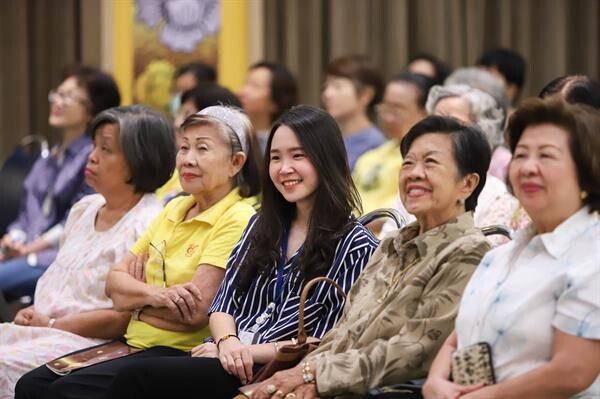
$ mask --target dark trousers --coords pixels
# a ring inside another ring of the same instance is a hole
[[[54,399],[79,399],[83,398],[90,399],[110,398],[107,392],[111,384],[123,369],[130,368],[136,369],[136,365],[152,358],[157,358],[163,356],[189,358],[189,354],[179,350],[167,347],[156,347],[124,357],[77,370],[66,376],[60,376],[52,372],[45,366],[41,366],[24,375],[18,382],[15,389],[15,399],[31,399],[35,398]],[[158,382],[166,383],[168,381],[163,379],[159,372]],[[127,399],[133,399],[139,396],[135,394]],[[159,370],[163,371],[163,366],[159,366]]]
[[[164,357],[162,358],[147,358],[123,368],[115,378],[106,396],[111,399],[156,398],[163,399],[167,398],[220,399],[230,399],[239,393],[238,388],[242,385],[237,377],[228,374],[222,367],[218,358],[174,357]],[[255,373],[261,368],[258,364],[254,368]]]

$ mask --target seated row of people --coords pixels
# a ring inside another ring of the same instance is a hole
[[[296,335],[300,286],[314,275],[329,275],[350,292],[346,304],[329,286],[319,286],[310,296],[307,313],[309,333],[322,344],[297,367],[278,373],[256,390],[253,397],[307,397],[363,394],[371,387],[425,376],[435,353],[451,330],[464,287],[490,245],[473,225],[472,212],[486,180],[492,150],[480,129],[443,116],[431,116],[416,124],[400,142],[404,161],[400,175],[400,195],[407,210],[417,216],[417,222],[384,239],[374,253],[376,240],[350,216],[356,206],[340,133],[334,121],[321,110],[304,106],[290,110],[273,126],[267,145],[262,208],[242,233],[245,223],[235,229],[241,238],[229,259],[226,271],[196,258],[186,278],[178,274],[186,253],[202,249],[175,234],[185,223],[209,214],[221,206],[218,200],[197,215],[202,196],[174,200],[108,277],[107,291],[118,309],[134,310],[125,337],[129,345],[146,349],[133,355],[83,369],[61,378],[42,366],[20,379],[16,397],[124,397],[142,393],[146,396],[232,397],[239,386],[250,381],[258,366],[272,359],[277,347]],[[553,99],[528,104],[514,115],[509,128],[514,159],[509,172],[514,191],[535,222],[515,242],[487,254],[470,283],[458,317],[459,342],[451,334],[447,345],[463,347],[484,337],[496,354],[499,384],[489,387],[459,387],[448,382],[447,349],[442,349],[425,390],[427,397],[452,397],[457,393],[477,398],[512,389],[522,380],[524,393],[560,389],[572,395],[587,388],[598,375],[598,326],[593,315],[600,310],[592,288],[598,282],[597,263],[575,257],[589,252],[597,242],[600,223],[596,215],[600,181],[593,149],[600,148],[594,130],[600,126],[597,113]],[[191,117],[182,131],[178,165],[184,189],[205,186],[219,177],[195,173],[202,152],[225,155],[218,175],[229,177],[221,201],[238,191],[240,159],[244,158],[244,135],[237,135],[243,118],[228,108],[216,107]],[[530,268],[526,247],[541,239],[532,252],[566,237],[573,241],[560,254],[548,247],[548,255],[556,264],[550,276]],[[533,313],[547,338],[513,352],[508,346],[530,333],[529,318]],[[509,265],[514,256],[524,256],[525,264],[507,275],[496,263]],[[510,294],[511,290],[522,293],[523,284],[543,278],[548,284],[539,284],[528,296]],[[208,322],[217,342],[199,344]],[[570,382],[562,385],[552,380],[553,373],[568,373]],[[572,353],[552,345],[554,338],[578,349]],[[205,124],[206,119],[220,122],[225,131]],[[573,366],[584,351],[586,360],[581,368]],[[481,328],[475,319],[483,314],[487,327]],[[328,147],[319,144],[329,128]],[[469,338],[460,338],[461,328],[471,331]],[[212,294],[201,272],[213,283]],[[174,256],[167,253],[179,243]],[[488,270],[501,278],[487,277]],[[484,313],[479,306],[490,302]],[[533,306],[546,301],[549,307]],[[51,326],[60,327],[60,317]],[[192,120],[204,120],[198,127]],[[184,355],[191,348],[192,358]]]
[[[184,156],[186,160],[181,163],[178,159],[178,169],[180,172],[186,170],[184,174],[180,176],[182,183],[187,180],[188,185],[199,187],[204,190],[215,190],[215,192],[198,196],[193,195],[186,198],[193,198],[192,202],[187,204],[181,199],[177,199],[164,210],[162,218],[164,223],[160,223],[160,217],[156,220],[150,228],[138,242],[131,252],[138,256],[127,255],[126,249],[121,248],[124,252],[122,256],[123,260],[109,276],[108,280],[107,291],[111,297],[116,309],[133,311],[133,319],[140,319],[138,320],[127,320],[129,312],[115,315],[113,310],[106,314],[101,314],[100,318],[105,316],[109,319],[102,319],[103,320],[117,320],[116,324],[108,326],[110,331],[113,332],[110,328],[114,326],[118,326],[118,320],[122,320],[121,329],[122,331],[124,322],[129,322],[126,338],[129,344],[134,347],[149,348],[140,354],[140,359],[147,357],[155,358],[165,356],[159,351],[157,355],[151,352],[161,345],[160,342],[164,337],[162,335],[164,331],[169,331],[175,335],[192,331],[198,332],[199,327],[205,326],[208,320],[207,311],[209,306],[213,301],[213,308],[217,306],[218,300],[212,301],[214,295],[216,290],[220,285],[224,275],[223,269],[229,255],[234,245],[242,234],[242,230],[246,227],[247,219],[241,223],[241,227],[237,229],[238,235],[228,243],[228,247],[223,249],[225,254],[222,262],[220,278],[218,273],[212,273],[214,278],[209,281],[214,283],[212,293],[209,288],[201,287],[206,289],[209,295],[205,295],[199,288],[199,284],[198,280],[204,280],[195,275],[199,270],[207,271],[201,266],[216,266],[209,263],[206,264],[197,259],[193,260],[198,262],[192,265],[192,273],[187,275],[188,280],[170,282],[166,277],[172,273],[167,273],[167,263],[178,269],[179,264],[185,263],[186,259],[182,260],[179,258],[184,252],[187,257],[193,257],[193,253],[197,250],[202,252],[205,243],[196,244],[196,237],[190,242],[184,240],[177,241],[173,236],[175,230],[179,229],[180,235],[185,228],[183,227],[174,227],[177,223],[174,213],[169,214],[167,210],[173,210],[176,204],[181,204],[182,208],[188,208],[176,213],[183,218],[179,221],[182,225],[196,219],[203,214],[210,216],[210,214],[219,203],[235,191],[245,192],[244,196],[248,197],[258,193],[260,189],[256,180],[259,175],[257,166],[252,155],[252,149],[251,128],[248,122],[243,115],[238,111],[223,107],[213,107],[205,110],[206,114],[201,113],[191,116],[187,122],[189,125],[183,128],[179,140],[179,149],[178,157]],[[262,204],[263,209],[257,217],[251,221],[247,231],[252,231],[252,239],[261,236],[252,230],[256,229],[260,232],[261,220],[265,220],[269,213],[269,203],[272,210],[278,207],[275,201],[269,202],[267,195],[267,188],[269,184],[277,190],[273,192],[277,198],[282,199],[284,203],[290,203],[294,205],[291,208],[285,205],[280,207],[284,214],[297,216],[301,207],[303,210],[302,202],[307,203],[304,201],[293,201],[294,197],[297,196],[298,192],[305,194],[304,190],[308,185],[309,191],[309,197],[312,197],[309,202],[328,205],[323,205],[323,216],[315,215],[314,219],[312,213],[309,218],[301,217],[307,220],[304,230],[309,234],[313,230],[322,245],[332,245],[337,248],[340,244],[339,241],[345,238],[339,235],[346,231],[342,225],[323,223],[325,225],[315,226],[313,222],[315,219],[327,221],[331,221],[331,217],[335,218],[331,211],[337,206],[344,208],[339,201],[339,194],[344,187],[352,187],[352,181],[349,177],[349,170],[346,177],[344,173],[338,174],[332,174],[331,170],[337,170],[328,164],[323,164],[321,170],[319,170],[319,162],[323,163],[324,154],[319,155],[319,151],[314,152],[310,147],[317,147],[323,144],[310,141],[322,141],[322,137],[341,137],[335,121],[322,111],[315,108],[305,107],[300,107],[296,109],[297,113],[290,111],[280,119],[281,123],[276,124],[271,131],[268,141],[269,154],[264,163],[264,169],[269,172],[265,174],[265,178],[263,182],[264,187],[263,194],[265,197]],[[241,344],[234,348],[233,354],[240,354],[241,368],[236,358],[230,354],[224,362],[222,354],[220,350],[208,344],[202,345],[193,351],[205,360],[199,361],[197,367],[204,368],[208,367],[209,372],[215,372],[218,374],[213,374],[213,378],[219,375],[224,376],[224,372],[231,372],[238,377],[234,384],[226,383],[219,387],[229,389],[225,395],[229,395],[240,383],[245,383],[250,380],[252,373],[252,367],[258,364],[264,363],[270,359],[275,351],[271,351],[273,346],[277,349],[277,345],[270,343],[282,341],[281,340],[264,338],[266,342],[261,342],[262,345],[257,345],[254,351],[254,345],[250,345],[250,349],[244,347],[246,343],[238,342],[235,332],[239,331],[247,333],[248,331],[239,328],[238,322],[235,314],[231,315],[234,311],[227,308],[231,305],[232,297],[236,297],[239,295],[249,295],[250,302],[256,304],[255,298],[258,294],[248,294],[248,287],[244,286],[240,289],[241,293],[236,293],[239,288],[240,279],[244,280],[243,273],[234,275],[235,277],[231,279],[229,291],[225,288],[226,282],[221,287],[223,294],[222,301],[225,301],[227,309],[231,313],[223,312],[229,314],[234,320],[233,333],[221,335],[221,337],[229,337],[223,341],[223,346],[230,346],[236,342]],[[134,180],[134,176],[141,176],[140,171],[144,170],[164,183],[169,174],[168,170],[172,170],[172,166],[169,168],[162,167],[169,162],[164,162],[166,158],[162,159],[154,159],[154,164],[150,164],[146,163],[146,168],[141,168],[139,164],[135,161],[135,156],[141,156],[144,149],[148,151],[149,147],[143,148],[142,142],[147,142],[150,136],[144,137],[146,139],[136,143],[135,140],[131,141],[131,137],[135,137],[136,133],[119,137],[119,128],[115,128],[115,116],[107,122],[99,121],[95,126],[93,134],[95,139],[100,137],[100,142],[94,144],[100,149],[97,153],[106,155],[108,160],[104,162],[105,165],[113,162],[112,167],[125,171],[129,166],[131,178],[123,181],[123,177],[109,171],[107,175],[111,176],[115,179],[113,183],[119,181],[123,186],[126,184],[130,185]],[[272,225],[263,228],[265,232],[263,237],[267,237],[261,245],[260,239],[256,242],[250,240],[246,236],[246,244],[251,247],[241,254],[242,258],[238,263],[243,266],[237,268],[242,271],[250,268],[246,267],[251,263],[255,265],[255,269],[248,272],[246,279],[253,278],[258,278],[266,274],[269,268],[263,268],[257,266],[256,259],[260,262],[265,262],[265,259],[270,259],[265,254],[270,252],[272,256],[275,252],[284,253],[282,246],[285,241],[291,242],[293,237],[293,220],[286,222],[280,217],[274,217],[283,228],[283,232],[279,240],[280,242],[274,246],[273,232],[278,232]],[[411,178],[417,182],[412,189],[405,192],[406,196],[402,197],[402,177],[405,173],[405,168],[410,168],[412,163],[409,157],[410,153],[405,153],[403,146],[405,141],[402,141],[402,153],[406,156],[403,162],[403,168],[401,174],[400,194],[405,204],[410,203],[413,199],[417,205],[416,210],[411,212],[417,214],[423,205],[423,200],[427,200],[430,194],[434,192],[433,188],[426,187],[431,174],[435,182],[435,173],[429,173],[427,169],[432,167],[430,162],[429,166],[417,171],[416,175]],[[54,392],[61,397],[61,392],[69,391],[69,387],[73,384],[85,386],[86,383],[92,381],[92,385],[97,384],[98,370],[93,367],[86,369],[89,374],[85,372],[78,372],[80,377],[87,382],[81,383],[80,381],[60,378],[58,381],[52,384],[52,389],[47,392]],[[18,319],[23,322],[22,327],[45,325],[50,328],[60,325],[60,319],[37,313],[35,306],[22,313]],[[297,254],[298,262],[303,263],[306,261],[305,252],[311,250],[318,253],[327,255],[327,250],[311,244],[308,235],[302,236],[299,232],[295,232],[301,236],[298,237],[299,249],[290,254],[290,263],[288,272],[291,271],[296,263],[295,257]],[[117,381],[127,381],[127,379],[122,380],[122,375],[129,375],[127,370],[132,369],[137,373],[138,365],[127,366],[121,371],[119,366],[112,362],[108,362],[105,366],[107,369],[99,373],[106,379],[106,375],[112,373],[116,376],[114,382],[110,385],[115,392],[123,392],[122,384]],[[138,178],[138,183],[142,181],[142,186],[138,184],[134,188],[134,192],[140,195],[139,197],[131,197],[131,201],[120,209],[121,213],[115,212],[111,215],[114,221],[118,221],[131,209],[141,203],[141,192],[148,192],[143,190],[147,189],[153,191],[147,187],[155,187],[155,183],[146,178],[148,180],[147,184],[143,183],[142,178]],[[344,267],[353,266],[357,266],[356,273],[350,273],[344,277],[345,288],[347,291],[363,269],[371,253],[358,260],[354,257],[349,256]],[[250,325],[250,330],[252,330],[257,323],[253,318],[264,316],[259,320],[265,320],[269,321],[271,316],[277,312],[273,311],[277,309],[275,301],[267,301],[261,305],[268,305],[263,312],[258,314],[254,313],[247,317],[247,323],[255,323]],[[88,162],[88,167],[85,171],[87,183],[93,184],[95,178],[93,162],[94,157],[98,164],[98,156],[95,149],[90,156]],[[311,134],[318,130],[317,134],[311,138],[310,133],[304,143],[301,132],[307,123],[307,116],[316,115],[317,121],[310,128]],[[464,155],[469,153],[463,152],[457,155],[456,146],[451,146],[450,150],[455,152],[454,157],[459,167],[461,163],[472,164],[473,156]],[[331,315],[330,322],[326,324],[325,330],[330,330],[337,317],[334,312],[326,311],[323,310],[326,306],[321,303],[320,311],[316,312],[315,317],[318,317],[324,312]],[[98,218],[95,223],[101,220],[100,216],[102,212],[106,212],[110,210],[108,199],[104,205],[98,202],[99,209],[92,210],[89,216],[95,213]],[[167,253],[167,239],[165,238],[155,243],[154,234],[161,234],[170,239],[179,243]],[[356,200],[351,200],[345,212],[343,212],[345,220],[352,220],[352,211],[357,209]],[[264,252],[259,256],[257,255],[255,259],[246,260],[246,252],[252,253],[251,249],[254,247],[260,248],[262,244]],[[39,378],[41,382],[38,381],[41,386],[48,383],[53,379],[44,374],[39,374],[37,369],[32,375],[34,379]],[[430,208],[426,221],[421,222],[427,225],[439,226],[438,221],[435,217],[435,211],[432,219],[431,214],[432,212]],[[346,166],[345,152],[343,147],[343,143],[340,139],[338,143],[333,143],[330,148],[339,147],[341,155],[342,163]],[[299,281],[298,288],[311,276],[303,274],[303,264],[300,264]],[[275,294],[279,291],[277,281],[283,278],[278,271],[271,279],[275,287]],[[169,344],[175,353],[174,355],[170,352],[166,355],[180,357],[182,349],[177,347],[177,343],[173,344]],[[249,331],[252,334],[239,334],[245,339],[251,335],[257,339],[262,335],[256,331],[260,331],[260,324],[255,331]],[[122,156],[127,161],[121,163],[122,159],[113,159],[108,155],[113,155],[115,149],[123,152]],[[152,370],[156,367],[153,359],[143,360],[148,370]],[[319,189],[326,185],[322,180],[328,175],[331,182],[326,183],[327,189],[324,194],[319,195]],[[96,232],[101,232],[107,225],[110,230],[111,223],[95,225]],[[185,237],[194,235],[189,232],[202,229],[195,226],[191,228],[188,226],[188,231],[182,234]],[[377,242],[369,233],[365,241],[371,242],[371,252]],[[490,177],[483,173],[477,172],[478,179],[484,183]],[[221,362],[210,361],[206,361],[206,356],[218,356]],[[282,149],[278,150],[276,145],[273,151],[274,142],[276,144],[278,136],[280,142],[284,143]],[[274,175],[270,172],[273,165],[277,166],[280,163],[280,170]],[[327,293],[326,296],[330,301],[332,294],[335,298],[335,291],[324,289]],[[429,206],[436,209],[439,205],[439,198],[433,198],[436,200]],[[299,159],[303,159],[308,162],[312,169],[301,163],[296,163]],[[200,337],[192,333],[190,341],[198,342]],[[288,165],[284,163],[285,154],[289,155],[291,160]],[[464,209],[474,209],[474,203],[466,204]],[[221,165],[222,160],[226,160],[217,171],[213,170],[215,164]],[[310,371],[311,364],[306,362],[302,369],[305,373],[307,366]],[[241,251],[244,244],[244,238],[238,246],[236,250]],[[338,311],[341,311],[341,302],[339,298],[336,300]],[[326,331],[321,331],[319,335],[315,334],[314,339],[320,338]],[[216,310],[211,310],[211,315],[217,315],[222,312]],[[152,343],[148,343],[147,339],[154,336],[156,341]],[[110,144],[120,140],[119,144],[110,149]],[[265,348],[269,348],[270,355],[266,357],[262,357],[266,352]],[[298,140],[290,146],[286,147],[294,137]],[[238,261],[230,260],[230,271],[235,269],[232,263]],[[126,359],[136,363],[135,356],[131,356]],[[279,270],[279,267],[275,267],[276,262],[270,262],[273,263],[272,271]],[[129,338],[137,336],[140,340],[137,343]],[[307,173],[312,172],[317,175],[317,179],[311,179],[311,173]],[[218,322],[217,327],[213,327],[211,321],[211,328],[221,331]],[[294,129],[294,118],[300,120]],[[223,329],[227,329],[231,324],[225,322]],[[189,244],[185,251],[177,245],[184,246]],[[285,240],[287,228],[290,235],[287,240]],[[294,150],[300,148],[300,154],[294,153]],[[333,262],[334,266],[338,259],[336,254]],[[141,289],[142,286],[150,286],[148,290]],[[128,296],[129,294],[134,296],[133,303]],[[428,137],[427,143],[436,141]],[[111,393],[109,397],[114,397],[119,393]],[[329,237],[322,232],[328,232],[332,234]],[[420,179],[426,181],[426,184],[419,183]],[[421,228],[419,233],[424,233],[426,229]],[[363,234],[369,232],[362,227]],[[147,240],[146,244],[140,243],[143,239]],[[433,120],[433,118],[428,118],[422,122]],[[426,167],[430,161],[423,161]],[[173,362],[175,364],[183,360],[179,359]],[[266,282],[258,285],[269,286]],[[143,110],[139,110],[138,114],[144,114]],[[291,128],[289,129],[284,129],[284,133],[279,131],[283,128]],[[297,313],[293,322],[297,323]],[[133,334],[129,335],[129,329],[132,329]],[[207,219],[202,221],[211,225]],[[414,197],[407,193],[411,190]],[[325,200],[330,198],[331,205]],[[137,333],[135,326],[136,322],[138,322]],[[460,201],[454,205],[460,207]],[[327,270],[333,270],[333,266],[330,266]],[[135,110],[131,109],[131,113],[136,114]],[[478,181],[477,190],[481,189]],[[151,232],[153,225],[155,229],[154,233]],[[277,256],[270,260],[277,261]],[[276,384],[271,383],[266,386],[273,386]],[[223,393],[216,392],[217,397]],[[486,137],[479,132],[477,133],[482,137]],[[190,133],[198,133],[195,135],[189,136]],[[283,178],[286,174],[289,175],[287,179]],[[173,132],[171,131],[169,136],[173,137]],[[197,116],[200,120],[193,121]],[[232,201],[237,204],[239,199]],[[288,393],[295,394],[291,389]],[[313,393],[305,392],[306,396]],[[350,198],[355,197],[350,192]],[[420,125],[418,124],[412,129],[415,129]],[[162,126],[156,128],[164,130]],[[299,389],[306,390],[306,386]],[[428,130],[426,133],[435,133]],[[161,145],[168,144],[162,141]],[[489,159],[486,167],[489,168]],[[463,171],[458,168],[461,175]],[[296,289],[298,296],[300,290]],[[92,323],[97,320],[90,319]],[[220,364],[221,368],[214,366]],[[286,117],[291,118],[286,122]],[[138,304],[139,299],[144,299]],[[328,151],[327,157],[331,157]],[[228,191],[223,187],[229,187]],[[255,360],[255,356],[258,356],[258,360]],[[157,290],[156,287],[164,288]],[[264,391],[270,390],[265,387]],[[76,396],[81,394],[77,391]],[[593,149],[593,142],[590,142]],[[332,127],[336,127],[334,132]],[[210,164],[210,168],[205,166]],[[407,171],[406,175],[411,175]],[[315,210],[311,208],[311,213]],[[212,269],[217,269],[220,267],[215,267]],[[290,282],[288,278],[285,282]],[[116,317],[116,319],[110,319],[112,317]],[[68,322],[63,319],[63,323]],[[152,329],[157,330],[152,333]],[[108,338],[103,336],[98,338]],[[91,227],[95,226],[92,222]],[[179,252],[174,254],[172,251]],[[36,384],[27,384],[27,386],[32,385]],[[464,126],[459,123],[458,126]],[[186,139],[186,130],[188,135]],[[73,323],[74,326],[79,323]],[[233,359],[233,365],[230,363]],[[126,115],[129,111],[124,112]],[[211,230],[214,226],[209,227]],[[137,284],[139,281],[142,285]],[[412,141],[409,145],[413,145]],[[246,205],[243,201],[239,201]],[[251,210],[251,214],[255,211]],[[170,222],[171,226],[167,226]],[[302,231],[301,227],[298,231]],[[211,238],[215,238],[214,234]],[[136,250],[139,245],[141,247]],[[148,280],[152,280],[151,284]],[[356,345],[361,346],[357,342]],[[360,350],[356,353],[360,354]],[[148,372],[152,375],[152,371]],[[160,362],[160,359],[155,361]],[[291,137],[289,134],[291,130]],[[27,343],[25,347],[27,350]],[[279,383],[276,379],[275,382]]]

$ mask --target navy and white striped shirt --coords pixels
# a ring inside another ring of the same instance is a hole
[[[275,266],[269,275],[256,275],[247,292],[240,295],[237,288],[238,261],[243,255],[240,250],[249,246],[246,240],[250,240],[256,219],[256,214],[250,221],[241,239],[234,249],[228,262],[225,277],[209,310],[209,314],[216,312],[228,313],[234,318],[238,331],[248,331],[255,323],[257,317],[263,314],[271,302],[276,303],[276,307],[268,321],[260,326],[256,334],[258,344],[292,339],[298,335],[298,314],[300,295],[304,284],[299,265],[294,261],[300,252],[295,253],[286,263],[283,270],[283,287],[280,300],[276,302],[276,289],[277,271]],[[378,245],[378,241],[367,228],[356,222],[337,245],[333,263],[326,276],[337,282],[347,293],[367,264],[370,257]],[[333,327],[342,313],[344,300],[333,286],[325,282],[320,282],[314,289],[305,306],[305,326],[309,336],[320,338]]]

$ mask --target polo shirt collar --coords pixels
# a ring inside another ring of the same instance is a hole
[[[241,196],[238,188],[235,188],[219,201],[190,220],[207,223],[207,224],[214,225],[225,212],[227,210],[236,203],[242,200]],[[191,194],[182,200],[180,206],[173,207],[167,215],[168,219],[175,223],[182,222],[189,209],[197,202]]]

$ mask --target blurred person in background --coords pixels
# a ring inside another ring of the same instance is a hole
[[[360,194],[364,212],[367,213],[378,208],[390,207],[397,196],[398,187],[395,177],[399,174],[402,163],[402,158],[400,154],[400,142],[409,129],[427,115],[425,105],[432,82],[427,76],[410,73],[401,73],[390,80],[385,89],[382,102],[376,106],[378,117],[390,141],[374,149],[366,152],[357,160],[352,176]],[[376,231],[380,230],[375,226],[369,225]]]
[[[409,72],[426,76],[432,79],[432,85],[440,85],[444,83],[445,79],[449,76],[452,71],[448,65],[432,55],[425,53],[420,53],[410,59],[407,68]]]
[[[337,122],[344,138],[350,169],[353,170],[357,160],[362,154],[383,144],[386,140],[385,135],[372,123],[375,116],[375,105],[381,101],[383,89],[383,81],[380,73],[369,61],[366,57],[359,55],[349,55],[334,59],[326,68],[326,79],[322,94],[323,105],[327,111]]]
[[[254,64],[250,67],[245,83],[239,93],[240,101],[253,126],[253,132],[258,144],[262,156],[264,156],[267,141],[272,124],[285,111],[298,103],[298,89],[296,80],[289,70],[283,64],[265,61]]]
[[[489,173],[506,183],[508,166],[511,159],[511,154],[504,140],[502,132],[503,132],[510,106],[510,101],[502,80],[490,72],[479,68],[472,67],[456,69],[446,80],[444,86],[455,85],[465,85],[482,91],[490,95],[495,101],[497,106],[502,114],[495,128],[492,130],[483,127],[485,135],[495,134],[491,142],[493,152]],[[495,114],[494,119],[499,118]]]
[[[596,109],[600,109],[600,82],[584,75],[565,75],[557,78],[548,83],[541,91],[539,95],[540,98],[545,98],[552,95],[557,94],[564,98],[568,103],[575,104],[586,104]]]
[[[476,62],[477,66],[491,73],[502,81],[509,100],[511,107],[514,107],[519,98],[525,84],[526,76],[526,61],[519,53],[510,49],[500,48],[496,48],[485,51]],[[510,108],[507,113],[510,114]]]
[[[183,102],[182,97],[183,93],[192,89],[199,85],[199,84],[207,82],[216,83],[217,77],[216,71],[212,66],[199,62],[193,62],[182,66],[176,71],[173,80],[172,94],[169,106],[172,115],[175,116],[179,110]]]
[[[93,145],[88,133],[88,126],[93,117],[104,109],[120,105],[120,95],[116,84],[112,77],[90,66],[72,65],[64,69],[61,83],[56,90],[51,90],[48,96],[50,106],[49,124],[60,132],[60,142],[52,148],[48,157],[39,159],[35,162],[24,183],[24,191],[20,210],[13,223],[8,226],[7,233],[0,241],[0,292],[9,301],[25,295],[32,295],[37,280],[55,259],[67,216],[71,206],[84,196],[93,192],[84,179],[84,168]]]

